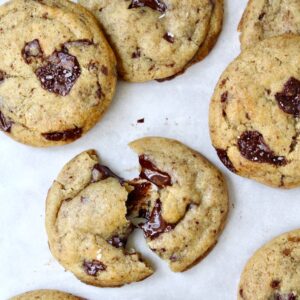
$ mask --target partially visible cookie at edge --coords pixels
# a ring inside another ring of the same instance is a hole
[[[27,292],[25,293],[9,299],[11,300],[85,300],[84,298],[78,297],[64,292],[53,290],[37,290],[33,291]]]
[[[241,276],[238,293],[238,300],[297,300],[300,296],[300,276],[298,271],[300,266],[300,230],[295,230],[279,236],[267,243],[254,254],[247,263]]]
[[[66,164],[49,190],[46,203],[46,226],[50,249],[53,255],[66,270],[70,271],[81,281],[91,285],[106,287],[114,287],[141,280],[151,275],[153,271],[140,257],[133,249],[125,249],[127,238],[133,229],[132,225],[126,218],[127,210],[126,203],[128,195],[126,185],[122,179],[118,177],[108,168],[100,164],[100,160],[95,151],[91,150],[80,154]]]
[[[211,100],[209,121],[211,141],[220,159],[227,168],[237,174],[274,187],[287,188],[292,188],[300,185],[299,169],[300,165],[300,129],[299,116],[300,74],[298,66],[300,62],[300,36],[292,35],[285,35],[267,39],[246,50],[230,64],[221,76]]]
[[[44,147],[69,143],[79,138],[94,126],[111,102],[115,90],[116,78],[116,61],[113,53],[98,25],[97,21],[92,14],[79,5],[69,1],[55,0],[12,0],[0,6],[0,53],[2,58],[0,64],[0,129],[9,136],[20,142],[34,146]]]
[[[105,0],[82,0],[78,2],[91,10],[98,19],[118,57],[118,68],[120,76],[127,81],[139,82],[156,79],[161,80],[169,79],[183,72],[192,63],[205,57],[213,46],[222,27],[223,11],[223,0],[212,1],[208,0],[167,0],[151,1],[137,0],[123,1],[115,0],[111,1]]]
[[[297,0],[281,0],[277,1],[261,0],[249,0],[248,4],[240,21],[238,29],[241,32],[240,39],[242,49],[256,45],[258,42],[270,37],[277,36],[284,34],[300,34],[300,2]]]
[[[153,251],[168,263],[173,272],[182,272],[189,268],[205,257],[215,245],[225,224],[228,210],[228,197],[226,184],[221,173],[208,161],[200,154],[177,141],[165,138],[153,137],[146,137],[130,143],[130,147],[138,154],[141,167],[140,177],[136,179],[136,188],[129,196],[130,203],[128,212],[131,217],[136,215],[145,219],[144,223],[139,225],[143,230],[149,246]]]

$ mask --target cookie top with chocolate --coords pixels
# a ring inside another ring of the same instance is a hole
[[[275,187],[292,188],[300,185],[300,146],[299,141],[300,125],[299,121],[300,111],[300,74],[298,66],[300,62],[300,36],[285,35],[264,40],[255,47],[245,50],[235,61],[230,64],[221,77],[216,87],[210,106],[210,131],[212,142],[221,160],[228,169],[242,176],[254,179],[262,183]]]
[[[300,263],[300,230],[296,230],[284,234],[274,239],[266,244],[253,255],[248,262],[242,274],[239,286],[238,297],[239,300],[295,300],[299,299],[300,295],[300,277],[298,272]]]
[[[70,294],[58,291],[52,290],[36,290],[19,295],[12,298],[9,300],[34,300],[32,299],[39,300],[84,300],[83,298],[77,297]]]
[[[119,73],[125,80],[137,82],[168,78],[183,71],[190,62],[198,60],[206,56],[214,44],[221,29],[223,16],[223,0],[212,1],[207,0],[87,0],[82,0],[78,2],[91,10],[99,20],[118,58],[118,65]]]
[[[143,229],[149,248],[167,262],[172,270],[176,272],[181,272],[192,266],[201,259],[214,247],[226,221],[228,206],[228,198],[226,186],[222,174],[209,162],[203,156],[177,141],[164,138],[148,137],[133,142],[129,145],[139,156],[139,160],[141,167],[140,175],[136,180],[137,184],[133,194],[129,194],[130,206],[129,211],[130,219],[137,216],[145,219],[139,226]]]
[[[300,34],[300,0],[279,0],[275,1],[265,0],[249,0],[248,4],[239,25],[238,29],[241,33],[240,39],[242,48],[244,49],[251,46],[255,46],[261,40],[271,37],[289,33]]]
[[[0,7],[0,53],[1,57],[0,66],[0,129],[19,142],[35,146],[49,146],[69,143],[77,139],[91,128],[99,119],[110,103],[115,89],[116,76],[114,56],[94,17],[82,7],[69,1],[55,0],[13,0]]]
[[[110,287],[119,286],[136,281],[140,281],[152,274],[152,269],[145,264],[134,250],[125,248],[127,239],[133,228],[130,222],[126,219],[127,209],[126,204],[128,192],[125,182],[106,167],[101,165],[95,151],[85,151],[66,164],[49,190],[46,207],[46,227],[48,235],[50,249],[53,255],[62,265],[65,269],[71,271],[77,278],[86,283],[97,286]]]

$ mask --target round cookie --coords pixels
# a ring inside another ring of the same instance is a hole
[[[239,24],[238,29],[241,32],[240,39],[242,49],[255,45],[260,41],[270,37],[276,36],[289,33],[300,34],[300,4],[299,0],[279,0],[275,1],[263,0],[249,0],[247,7]]]
[[[127,81],[140,82],[155,79],[159,80],[169,79],[185,70],[190,64],[204,58],[213,46],[218,36],[222,26],[223,12],[223,0],[212,1],[207,0],[104,0],[79,0],[79,2],[93,12],[98,19],[118,57],[118,70],[121,77]]]
[[[99,119],[109,105],[113,96],[116,82],[115,57],[99,27],[94,17],[82,7],[69,1],[57,0],[14,0],[0,6],[0,54],[2,58],[0,64],[0,129],[17,141],[34,146],[49,146],[69,143],[77,139],[91,128]]]
[[[235,61],[230,64],[221,77],[216,87],[210,106],[210,133],[213,145],[216,149],[220,159],[227,168],[240,175],[274,187],[292,188],[300,185],[300,152],[299,135],[300,125],[299,121],[300,109],[300,72],[298,66],[300,62],[300,36],[292,35],[285,35],[264,40],[255,47],[247,49]]]
[[[12,298],[9,300],[84,300],[83,298],[77,297],[70,294],[58,291],[52,290],[36,290],[19,295]]]
[[[300,296],[300,277],[299,273],[300,259],[300,229],[284,234],[272,240],[256,252],[248,262],[242,274],[239,287],[238,298],[240,300],[297,300]]]
[[[130,251],[125,249],[127,237],[133,229],[131,224],[126,218],[127,209],[126,204],[128,192],[124,181],[112,173],[107,167],[100,165],[96,152],[91,150],[82,153],[70,161],[62,170],[50,189],[47,197],[46,214],[46,227],[48,235],[50,249],[53,255],[65,269],[71,271],[77,278],[86,283],[97,286],[110,287],[119,286],[136,281],[140,281],[152,274],[153,270],[143,262],[135,251]]]
[[[214,247],[226,221],[228,209],[228,198],[226,186],[222,175],[216,168],[201,155],[177,141],[164,138],[148,137],[133,142],[129,145],[139,156],[141,171],[139,178],[135,180],[135,190],[129,195],[128,206],[128,211],[130,218],[141,217],[145,219],[143,223],[139,225],[143,230],[149,246],[153,251],[168,263],[172,271],[179,272],[184,271],[199,261]]]

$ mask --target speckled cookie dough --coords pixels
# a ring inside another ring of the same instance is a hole
[[[220,159],[228,169],[242,176],[248,177],[270,186],[286,188],[292,188],[300,185],[300,150],[299,139],[300,125],[299,121],[300,109],[300,72],[298,67],[300,62],[300,36],[287,35],[264,40],[256,46],[245,51],[233,62],[229,66],[221,77],[216,87],[210,106],[210,133],[213,145],[216,149]]]
[[[86,300],[83,298],[77,297],[70,294],[58,291],[52,290],[36,290],[19,295],[12,298],[9,300]]]
[[[69,143],[77,139],[91,128],[99,119],[110,103],[115,90],[116,76],[115,57],[99,27],[94,17],[81,6],[65,0],[12,0],[0,7],[0,113],[0,129],[17,141],[34,146],[49,146]]]
[[[215,43],[222,27],[223,11],[223,0],[139,0],[79,0],[79,2],[93,12],[100,22],[117,56],[119,73],[122,78],[129,81],[140,82],[155,79],[159,80],[172,77],[177,74],[183,72],[188,65],[205,57],[209,52]]]
[[[244,49],[251,46],[254,46],[260,41],[267,38],[284,34],[300,34],[300,0],[249,0],[247,7],[240,22],[238,29],[241,33],[240,39],[242,48]]]
[[[79,279],[88,284],[105,287],[121,286],[127,283],[142,280],[152,274],[152,269],[146,265],[135,251],[125,250],[126,241],[133,228],[131,224],[126,218],[127,211],[126,204],[128,193],[124,182],[110,171],[107,167],[101,165],[95,151],[86,151],[77,156],[65,166],[53,184],[48,194],[46,209],[46,227],[48,235],[50,249],[53,255],[65,269],[71,271]]]
[[[277,237],[265,245],[254,254],[247,264],[242,274],[239,287],[238,296],[238,300],[297,300],[300,296],[300,277],[299,273],[300,257],[300,230],[296,230]]]
[[[150,137],[131,142],[130,146],[139,156],[141,171],[136,187],[130,199],[133,208],[133,212],[129,209],[129,215],[137,215],[145,218],[145,222],[140,226],[143,230],[149,246],[153,251],[167,262],[172,270],[176,272],[184,271],[202,259],[214,246],[225,224],[228,208],[228,198],[226,186],[222,175],[216,168],[201,155],[177,141],[164,138]]]

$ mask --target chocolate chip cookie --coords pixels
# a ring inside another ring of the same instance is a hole
[[[247,7],[240,22],[238,29],[241,33],[240,39],[242,48],[244,49],[250,46],[256,45],[260,41],[267,38],[288,33],[300,34],[300,4],[299,0],[279,0],[275,1],[265,0],[249,0]]]
[[[184,271],[202,259],[214,246],[225,224],[228,208],[228,198],[226,186],[222,175],[214,166],[198,153],[177,141],[164,138],[150,137],[131,142],[130,146],[139,156],[139,161],[141,168],[139,178],[135,179],[135,189],[129,194],[128,207],[129,218],[141,217],[145,220],[138,225],[143,230],[149,246],[154,252],[167,262],[172,270],[176,272]]]
[[[69,162],[61,171],[48,193],[46,209],[46,227],[48,235],[50,249],[53,255],[63,266],[67,270],[73,272],[76,277],[85,283],[97,286],[110,287],[119,286],[136,281],[140,281],[151,275],[153,271],[140,257],[134,250],[125,249],[127,238],[133,228],[131,224],[126,218],[127,211],[126,204],[128,193],[124,180],[118,177],[108,168],[100,164],[99,159],[95,151],[87,151],[82,153]]]
[[[79,0],[79,2],[93,12],[100,22],[117,56],[119,73],[122,78],[129,81],[140,82],[155,79],[159,80],[171,77],[182,72],[192,63],[200,60],[207,55],[215,43],[222,27],[223,13],[223,0],[109,0]]]
[[[258,250],[248,262],[241,277],[238,299],[241,300],[297,300],[300,296],[300,279],[299,275],[300,255],[300,229],[284,234],[274,239]]]
[[[84,300],[83,298],[77,297],[70,294],[58,291],[52,290],[38,290],[34,291],[28,292],[27,293],[13,297],[9,300],[35,300],[33,299],[40,300]]]
[[[34,146],[49,146],[69,143],[77,139],[91,128],[99,119],[110,103],[115,89],[116,77],[114,56],[94,17],[84,8],[69,1],[55,0],[12,0],[0,7],[0,53],[1,57],[0,66],[0,129],[17,141]]]
[[[227,168],[235,173],[274,187],[292,188],[300,185],[300,146],[299,141],[300,125],[299,121],[300,109],[300,72],[298,66],[300,62],[300,36],[286,35],[264,40],[255,47],[245,50],[226,70],[221,77],[216,87],[210,106],[210,131],[212,142],[220,159]]]

